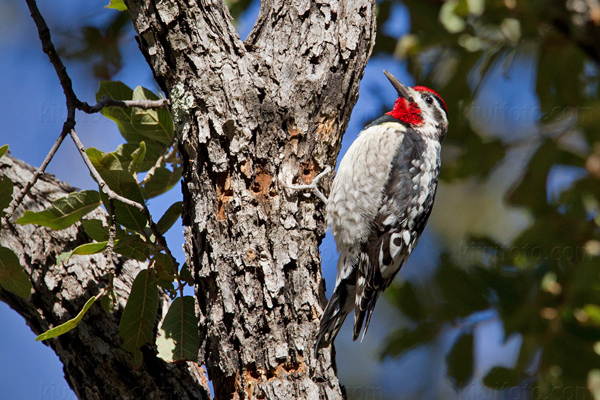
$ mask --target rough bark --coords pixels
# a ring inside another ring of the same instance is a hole
[[[325,350],[314,361],[312,350],[325,296],[321,283],[319,244],[325,234],[323,203],[284,189],[283,183],[308,182],[327,165],[334,165],[344,131],[358,95],[358,85],[375,39],[375,0],[263,1],[257,22],[245,43],[239,37],[221,0],[178,1],[126,0],[142,49],[159,83],[172,100],[172,112],[181,132],[180,150],[184,164],[184,218],[187,260],[195,274],[202,343],[200,362],[206,364],[218,399],[239,398],[297,399],[311,398],[338,399],[344,397],[335,373],[335,364]]]
[[[119,306],[114,314],[107,313],[97,303],[90,309],[78,327],[63,336],[47,341],[63,363],[66,380],[80,399],[171,399],[210,399],[203,370],[197,364],[175,365],[162,361],[151,348],[144,348],[144,363],[138,371],[133,368],[131,354],[121,348],[118,333],[119,320],[134,278],[145,264],[116,258],[114,286],[119,298]],[[57,255],[90,241],[79,224],[61,231],[55,231],[30,225],[23,226],[16,224],[1,231],[0,244],[13,250],[18,256],[34,287],[34,292],[27,300],[0,289],[0,299],[24,317],[34,333],[39,334],[76,316],[88,299],[97,294],[108,282],[108,274],[112,267],[103,256],[72,257],[67,265],[56,265]],[[48,207],[54,199],[65,196],[76,189],[45,174],[32,189],[32,196],[25,201],[24,208],[35,211]],[[0,160],[0,176],[8,176],[15,184],[16,189],[22,189],[26,183],[32,179],[34,168],[5,154]],[[106,224],[106,214],[100,209],[87,216],[103,220]],[[17,210],[14,220],[22,214],[23,207]],[[169,298],[163,298],[163,305],[167,304]]]

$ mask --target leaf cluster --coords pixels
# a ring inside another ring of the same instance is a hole
[[[119,333],[123,340],[123,347],[134,354],[134,365],[141,365],[142,359],[141,346],[154,342],[160,289],[164,290],[175,300],[159,330],[160,343],[158,355],[171,361],[195,360],[199,345],[197,324],[192,297],[183,296],[183,286],[191,283],[189,274],[182,275],[181,270],[172,256],[162,237],[181,216],[183,204],[179,201],[170,206],[156,224],[155,231],[150,225],[149,217],[137,207],[109,198],[102,186],[98,191],[83,190],[55,200],[51,206],[41,211],[27,211],[15,222],[22,225],[33,224],[59,231],[79,222],[91,241],[58,256],[57,263],[68,263],[72,257],[106,252],[111,261],[114,254],[148,263],[149,267],[139,272],[133,284],[120,324]],[[174,148],[175,143],[172,118],[166,109],[153,109],[106,107],[101,113],[116,123],[125,142],[112,152],[106,153],[94,148],[85,149],[87,156],[107,187],[123,198],[145,206],[148,200],[169,191],[181,179],[181,167]],[[28,297],[33,289],[13,250],[1,247],[0,252],[0,286],[23,297]],[[112,273],[109,283],[99,294],[89,299],[76,317],[38,336],[37,340],[45,340],[64,334],[78,325],[95,301],[101,299],[102,307],[111,313],[118,300],[112,286]],[[121,82],[102,82],[96,96],[99,101],[104,95],[116,100],[159,100],[158,96],[147,89],[139,87],[133,90]],[[0,209],[4,210],[12,200],[13,184],[6,175],[0,182]],[[102,205],[109,211],[111,224],[107,227],[100,219],[90,219],[85,216]],[[3,146],[0,151],[3,155],[9,146]]]

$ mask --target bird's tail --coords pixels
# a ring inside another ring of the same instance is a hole
[[[361,343],[369,327],[372,314],[378,298],[376,291],[366,287],[362,292],[357,295],[354,319],[354,323],[353,340],[357,340],[360,334],[365,318],[366,316],[366,321],[364,324],[364,328],[361,339]]]
[[[329,347],[337,335],[346,317],[354,309],[355,285],[355,276],[353,274],[345,279],[341,280],[336,287],[332,296],[321,318],[319,330],[315,347],[315,352],[322,348]]]

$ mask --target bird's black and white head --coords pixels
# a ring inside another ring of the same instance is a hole
[[[421,86],[408,87],[399,82],[399,80],[385,70],[384,73],[399,94],[392,110],[386,114],[415,129],[425,135],[435,137],[441,142],[447,133],[448,125],[447,109],[446,104],[439,94],[427,87]]]

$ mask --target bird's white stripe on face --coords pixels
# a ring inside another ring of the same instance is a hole
[[[440,133],[440,128],[443,127],[447,130],[448,123],[446,110],[442,109],[438,102],[436,101],[432,104],[427,104],[425,100],[422,97],[422,93],[416,91],[411,88],[413,100],[415,101],[421,111],[421,115],[423,119],[423,122],[419,129],[422,133],[429,137],[438,138]],[[441,120],[437,120],[435,116],[443,118]]]

